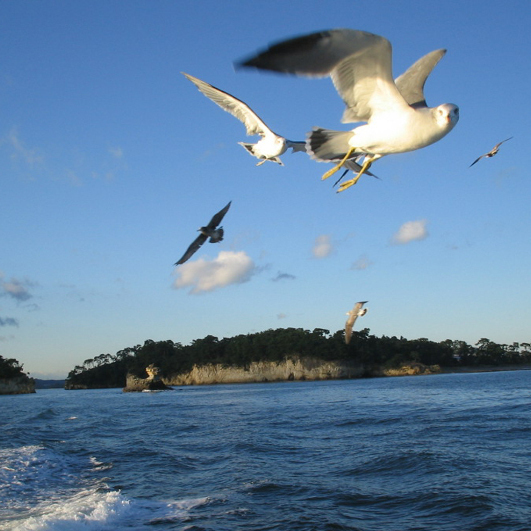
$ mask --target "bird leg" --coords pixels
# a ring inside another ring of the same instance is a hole
[[[355,151],[355,147],[351,147],[346,154],[339,164],[327,172],[322,176],[322,180],[323,180],[329,177],[339,170],[349,158],[354,151]]]
[[[348,173],[349,169],[346,169],[343,174],[338,178],[340,179],[337,179],[333,186],[335,186],[342,180],[344,176]]]
[[[340,185],[340,186],[337,192],[340,192],[345,190],[351,186],[356,184],[359,179],[363,173],[369,169],[372,164],[373,160],[369,159],[365,160],[358,174],[353,179],[346,181]]]

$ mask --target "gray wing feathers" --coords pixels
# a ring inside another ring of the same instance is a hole
[[[369,39],[370,45],[357,50],[339,63],[331,73],[331,77],[335,87],[347,107],[344,112],[342,119],[342,123],[365,121],[369,120],[373,112],[371,104],[372,98],[383,90],[393,93],[394,97],[399,97],[398,91],[394,85],[392,77],[392,51],[390,42],[380,36],[378,39]]]
[[[224,110],[228,112],[241,121],[245,125],[246,129],[247,135],[259,135],[263,136],[267,133],[272,133],[268,127],[252,109],[248,105],[237,98],[201,80],[183,72],[183,75],[193,83],[201,92]]]
[[[427,54],[414,63],[410,68],[396,79],[395,83],[398,89],[408,104],[414,107],[423,107],[427,106],[423,90],[427,78],[443,56],[445,55],[446,49],[438,49]]]

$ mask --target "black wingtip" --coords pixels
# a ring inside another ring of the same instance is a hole
[[[294,56],[304,55],[313,50],[318,43],[325,37],[328,37],[335,30],[325,30],[272,43],[265,49],[260,50],[255,54],[234,63],[235,70],[246,68],[255,68],[261,70],[267,70],[275,72],[293,73],[292,68],[285,64],[285,55]]]

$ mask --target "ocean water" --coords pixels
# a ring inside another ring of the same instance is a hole
[[[202,530],[223,531],[250,530],[470,531],[474,530],[531,531],[531,371],[506,372],[334,381],[184,387],[160,393],[122,393],[120,389],[79,391],[43,390],[33,395],[0,396],[0,530]]]

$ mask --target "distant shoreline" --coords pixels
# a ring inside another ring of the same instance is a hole
[[[414,364],[417,366],[423,366],[425,370],[410,372],[406,370],[411,367],[407,365],[395,370],[375,371],[369,375],[344,377],[345,376],[322,378],[296,378],[295,381],[337,380],[369,378],[383,378],[407,376],[428,376],[440,374],[462,374],[527,370],[531,370],[531,364],[513,365],[503,365],[465,366],[461,367],[441,366],[434,366],[428,367],[421,364]],[[217,380],[200,382],[196,381],[187,383],[174,381],[170,378],[164,379],[167,385],[175,387],[191,386],[212,385],[256,383],[272,383],[282,381],[294,381],[289,378],[256,380],[252,381],[223,381]],[[40,380],[37,389],[46,389],[52,387],[46,385],[47,380]],[[77,387],[78,390],[87,389],[109,388],[108,387],[88,387],[87,388]],[[60,387],[57,380],[49,381],[56,383],[53,387]],[[75,390],[76,388],[65,389],[68,390]]]
[[[477,366],[451,367],[441,367],[440,374],[461,373],[469,373],[492,372],[512,371],[521,370],[531,370],[531,365],[527,364],[521,365],[503,365],[497,366],[493,365]]]

